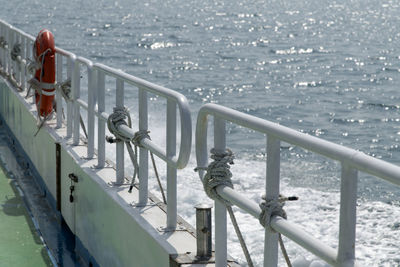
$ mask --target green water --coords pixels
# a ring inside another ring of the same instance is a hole
[[[23,201],[16,188],[13,184],[13,180],[6,176],[0,167],[0,267],[10,267],[53,266],[47,253],[46,249],[41,241],[25,206]]]

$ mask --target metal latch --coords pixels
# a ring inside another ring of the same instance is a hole
[[[78,177],[73,173],[71,173],[67,176],[71,179],[71,183],[72,181],[77,183],[78,181]]]
[[[73,192],[75,189],[75,185],[73,184],[78,182],[78,178],[75,174],[71,173],[67,176],[71,179],[70,192],[69,200],[71,204],[74,201]]]

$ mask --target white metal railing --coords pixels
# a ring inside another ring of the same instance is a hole
[[[278,216],[272,217],[270,225],[275,231],[284,235],[312,253],[334,266],[356,266],[355,253],[356,208],[357,194],[357,179],[358,171],[362,171],[383,179],[400,186],[400,167],[369,156],[361,152],[332,143],[256,117],[239,112],[235,110],[214,104],[206,104],[199,111],[196,128],[196,148],[197,166],[206,167],[208,162],[207,139],[208,117],[212,116],[214,120],[214,148],[224,152],[226,144],[226,136],[225,125],[226,121],[266,134],[267,167],[266,180],[266,199],[271,200],[279,198],[280,170],[280,140],[289,143],[319,154],[340,162],[342,168],[341,173],[339,242],[337,251],[319,240],[308,234],[295,224]],[[215,200],[215,233],[216,267],[226,266],[227,252],[226,207],[221,203]],[[219,195],[258,219],[261,212],[259,204],[246,198],[228,186],[220,185],[216,189]],[[271,231],[266,227],[265,233],[264,256],[264,266],[277,266],[278,252],[278,234]],[[200,170],[199,175],[202,180],[204,176],[204,171]]]
[[[97,74],[97,83],[98,89],[97,93],[98,101],[98,106],[97,115],[100,119],[98,129],[98,166],[104,166],[105,142],[105,122],[109,115],[104,112],[105,84],[105,76],[114,77],[116,80],[116,107],[120,108],[124,106],[124,82],[138,88],[139,124],[139,131],[148,131],[148,100],[147,93],[152,93],[163,98],[167,99],[166,117],[166,151],[151,140],[147,138],[142,140],[139,152],[139,175],[140,179],[139,190],[139,205],[146,205],[148,197],[148,150],[167,163],[167,228],[173,229],[176,227],[177,213],[177,169],[181,169],[185,167],[189,159],[191,147],[191,120],[188,102],[182,94],[138,78],[120,71],[101,64],[94,64],[94,68]],[[124,144],[121,142],[117,144],[116,156],[117,174],[117,183],[122,183],[124,175],[123,173],[124,159]],[[176,149],[177,107],[179,111],[181,130],[180,148],[178,156],[176,154]],[[134,137],[135,131],[126,126],[122,125],[119,129],[127,136]]]
[[[122,71],[100,64],[95,64],[86,58],[78,57],[72,53],[56,47],[56,77],[57,83],[56,100],[57,104],[56,113],[56,128],[63,127],[62,107],[64,102],[62,96],[66,96],[65,102],[67,111],[66,122],[67,129],[65,138],[72,138],[72,145],[78,145],[80,141],[80,108],[87,110],[88,133],[87,158],[92,159],[95,153],[95,118],[97,118],[97,163],[97,168],[103,168],[105,164],[105,124],[109,115],[105,111],[105,83],[106,77],[114,78],[116,82],[116,107],[124,107],[124,84],[128,84],[138,89],[139,121],[138,130],[148,130],[148,102],[147,93],[151,93],[167,100],[166,115],[166,149],[161,148],[158,144],[147,138],[143,139],[140,143],[139,167],[139,205],[146,205],[148,200],[148,151],[154,154],[167,163],[167,228],[172,230],[176,228],[177,218],[177,169],[181,169],[186,166],[190,155],[192,130],[191,125],[191,118],[187,99],[181,94],[174,91],[127,74]],[[32,56],[32,46],[35,38],[0,20],[0,37],[3,37],[7,45],[0,47],[0,62],[2,72],[18,87],[23,90],[27,89],[26,78],[28,74],[27,70],[28,62]],[[124,180],[124,142],[118,142],[116,146],[116,184],[122,184]],[[86,103],[81,97],[81,67],[86,67],[88,100]],[[10,53],[16,43],[22,44],[20,57],[16,60],[11,60]],[[176,152],[177,134],[177,109],[179,113],[181,134],[179,153]],[[136,134],[134,130],[126,126],[120,126],[125,135],[132,137]],[[68,81],[71,83],[69,94],[62,93],[61,84]],[[63,70],[66,66],[66,76]]]

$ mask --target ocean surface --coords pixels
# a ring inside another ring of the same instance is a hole
[[[340,144],[362,151],[372,156],[396,164],[400,164],[400,93],[400,6],[397,1],[379,0],[328,1],[324,0],[292,1],[225,0],[213,1],[175,0],[127,1],[88,0],[84,1],[15,0],[2,2],[0,18],[34,36],[43,28],[47,28],[54,33],[57,46],[94,61],[123,70],[130,74],[180,92],[189,99],[194,128],[199,107],[205,103],[216,103]],[[286,204],[288,219],[301,225],[305,230],[333,247],[337,247],[338,235],[340,164],[285,143],[282,147],[281,191],[285,195],[297,195],[301,200]],[[362,266],[400,266],[399,242],[400,238],[400,189],[360,172],[359,177],[358,212],[356,256]],[[265,180],[265,137],[250,130],[228,124],[227,146],[235,152],[236,159],[232,169],[235,188],[251,199],[258,202],[263,191]],[[194,226],[194,204],[207,201],[198,177],[193,169],[196,165],[194,150],[187,168],[178,172],[179,213]],[[261,266],[263,261],[263,230],[257,220],[235,208],[239,223],[256,266]],[[149,104],[151,108],[149,127],[153,139],[164,144],[165,101],[154,97]],[[294,266],[324,266],[324,263],[292,242],[284,239]],[[245,266],[245,258],[230,224],[229,253]],[[136,110],[136,92],[126,91],[125,103],[132,111]],[[111,110],[116,86],[110,82],[107,86],[108,110]],[[158,161],[160,171],[165,183],[165,165]],[[153,191],[157,191],[158,187],[153,175],[150,182]],[[131,163],[126,161],[127,170],[132,171]],[[280,266],[286,263],[280,255]]]

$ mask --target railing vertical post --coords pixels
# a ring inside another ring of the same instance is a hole
[[[26,57],[27,59],[26,54],[25,43],[27,42],[27,38],[23,36],[20,37],[21,56],[20,70],[21,74],[21,86],[22,90],[25,90],[26,88],[26,64],[27,62]],[[24,61],[25,63],[25,64],[23,63]]]
[[[216,267],[227,267],[227,212],[225,204],[217,200],[215,202],[215,244],[216,252],[215,259]],[[225,124],[224,120],[214,115],[214,147],[217,151],[224,152],[226,147]]]
[[[15,80],[17,85],[21,85],[22,88],[21,79],[21,67],[20,69],[21,64],[19,63],[17,57],[14,62],[15,70]],[[11,51],[13,50],[15,45],[20,44],[21,40],[21,36],[15,30],[14,32],[14,39],[15,41],[13,47],[12,46]]]
[[[102,71],[98,70],[97,71],[97,84],[98,92],[97,90],[98,102],[98,115],[99,113],[98,122],[98,163],[97,167],[100,168],[104,167],[105,159],[105,123],[101,118],[100,114],[105,111],[105,75]]]
[[[140,180],[139,189],[139,205],[146,205],[148,196],[148,153],[147,149],[140,147],[139,156],[140,154],[139,165],[139,176]],[[139,130],[143,131],[147,131],[148,127],[148,107],[147,92],[143,89],[139,87]]]
[[[32,57],[32,47],[31,40],[28,38],[26,38],[25,47],[25,57],[26,61],[25,72],[27,74],[25,74],[28,78],[29,80],[29,76],[32,75],[27,71],[28,59],[31,59]],[[28,84],[26,82],[25,87],[26,88],[28,88]],[[26,78],[25,81],[27,80]]]
[[[124,142],[116,142],[116,184],[118,185],[123,184],[124,178]],[[124,106],[124,81],[120,79],[116,79],[116,107],[119,108],[123,108]]]
[[[74,68],[71,85],[72,85],[72,95],[74,103],[74,107],[73,118],[74,121],[73,126],[73,145],[79,145],[80,133],[80,106],[78,102],[77,101],[80,97],[80,64],[78,60],[75,60]]]
[[[2,71],[5,71],[5,67],[4,52],[5,51],[4,48],[1,48],[0,51],[0,62],[2,66]],[[0,25],[0,37],[5,38],[4,35],[4,31],[5,25],[1,24]]]
[[[10,53],[13,41],[12,35],[13,35],[13,30],[7,27],[7,48],[6,55],[8,63],[8,75],[12,76],[12,66],[13,66]]]
[[[66,138],[70,138],[72,136],[73,124],[73,104],[71,100],[68,100],[67,103],[67,133]],[[68,56],[67,71],[67,79],[71,81],[71,90],[73,86],[74,86],[72,82],[72,75],[75,63],[76,56],[70,56],[69,58]],[[68,96],[71,97],[71,95]]]
[[[88,142],[87,155],[88,159],[92,159],[94,155],[94,139],[95,133],[94,135],[95,119],[95,93],[97,81],[96,78],[96,73],[95,69],[91,66],[89,66],[88,69],[88,111],[87,115],[88,127]]]
[[[268,134],[267,139],[267,164],[266,187],[266,200],[278,199],[279,195],[280,177],[280,141]],[[278,260],[278,234],[270,230],[267,226],[265,230],[264,253],[264,267],[273,267],[277,266]]]
[[[7,72],[7,67],[8,69],[6,54],[6,48],[4,44],[4,48],[2,50],[2,58],[3,70],[6,74]],[[5,42],[7,42],[7,28],[4,24],[3,26],[2,33],[1,35],[4,39]]]
[[[62,99],[62,95],[60,91],[58,90],[56,90],[56,117],[57,121],[56,126],[57,128],[61,128],[62,126],[62,110],[63,106]],[[57,83],[61,83],[62,82],[63,62],[63,56],[60,54],[56,54],[56,79]]]
[[[341,186],[340,217],[339,240],[339,244],[337,260],[340,266],[354,266],[355,262],[355,248],[356,226],[356,216],[357,194],[357,183],[358,175],[357,170],[346,165],[342,163],[341,180]]]
[[[171,229],[175,229],[177,220],[177,172],[176,168],[167,163],[167,228]],[[167,140],[166,153],[168,158],[173,158],[176,154],[176,103],[168,98],[167,103],[167,123],[166,128],[167,133],[166,140]]]

